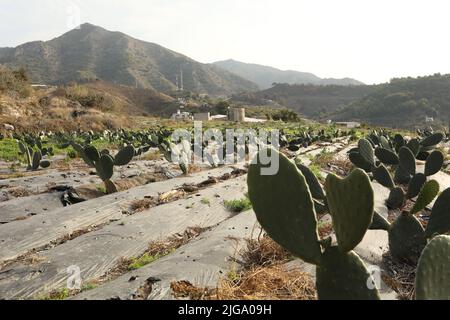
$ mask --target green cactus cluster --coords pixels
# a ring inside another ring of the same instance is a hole
[[[400,135],[395,135],[392,144],[386,136],[372,134],[366,139],[361,139],[358,144],[358,148],[349,153],[350,160],[357,166],[372,174],[373,179],[385,187],[390,189],[390,193],[386,203],[389,209],[398,209],[403,213],[391,224],[382,217],[376,213],[371,229],[383,229],[389,232],[389,246],[392,256],[399,260],[405,260],[416,261],[431,236],[430,231],[426,231],[415,215],[427,207],[439,193],[439,184],[434,180],[427,179],[440,171],[444,162],[444,157],[441,151],[436,150],[432,151],[435,146],[442,141],[443,136],[438,132],[422,140],[412,139],[408,142]],[[416,171],[416,156],[421,153],[427,152],[424,174]],[[409,211],[404,209],[408,201],[416,198],[414,205]],[[393,166],[396,171],[393,179],[386,165]],[[445,191],[437,200],[445,201],[446,197],[450,197]],[[397,183],[408,183],[406,191]],[[450,224],[443,224],[443,229],[450,230]],[[437,206],[434,212],[440,212]]]
[[[21,141],[19,141],[18,144],[20,152],[21,155],[25,155],[27,162],[27,170],[31,170],[35,171],[39,169],[39,168],[43,168],[44,169],[50,167],[51,163],[49,160],[43,159],[42,146],[38,147],[38,150],[34,151],[32,147],[28,146],[24,143]]]
[[[73,142],[71,145],[88,166],[95,168],[97,174],[102,180],[104,182],[105,188],[108,194],[114,193],[118,191],[116,185],[111,180],[114,173],[114,166],[124,166],[129,164],[135,155],[135,149],[131,144],[123,148],[113,157],[110,151],[106,149],[99,152],[94,146],[88,145],[84,147],[79,144]]]
[[[444,136],[442,133],[435,133],[423,139],[415,138],[408,141],[400,134],[396,134],[392,139],[385,133],[374,132],[364,139],[359,140],[358,147],[349,151],[349,159],[355,166],[368,172],[372,172],[381,164],[392,167],[395,171],[393,182],[400,184],[408,184],[416,172],[416,167],[415,163],[416,159],[424,161],[428,159],[424,173],[428,176],[434,175],[441,169],[444,158],[440,151],[433,151],[438,144],[443,140]]]
[[[327,177],[324,191],[307,167],[296,164],[281,154],[277,154],[279,158],[279,169],[276,175],[261,175],[261,170],[264,166],[259,160],[259,156],[250,166],[248,176],[249,197],[253,205],[258,221],[272,239],[298,257],[309,263],[316,264],[316,283],[319,299],[360,299],[365,300],[380,299],[378,290],[367,285],[372,279],[362,260],[353,250],[360,243],[373,220],[374,204],[374,195],[369,176],[362,170],[356,169],[344,180],[332,174]],[[333,244],[331,238],[320,239],[318,235],[316,206],[314,197],[325,199],[333,220],[333,227],[336,233],[337,245]],[[272,149],[265,149],[260,152],[278,152]]]

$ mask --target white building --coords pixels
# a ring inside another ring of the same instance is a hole
[[[188,112],[181,112],[179,109],[176,113],[171,116],[171,120],[178,121],[188,121],[193,120],[193,119],[192,115]]]
[[[361,126],[362,125],[358,122],[336,122],[336,125],[339,126],[346,127],[350,129],[356,128],[360,128]]]

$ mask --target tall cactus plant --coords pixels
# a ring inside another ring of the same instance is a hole
[[[73,148],[77,151],[79,155],[86,163],[88,165],[96,170],[96,174],[101,178],[104,183],[106,191],[109,194],[114,193],[118,191],[116,185],[111,180],[114,173],[114,166],[123,166],[129,164],[135,155],[135,150],[133,146],[129,145],[119,151],[115,157],[111,156],[110,152],[106,149],[100,152],[93,146],[91,145],[84,147],[76,143],[72,143]]]
[[[312,192],[305,176],[291,160],[271,149],[267,149],[260,152],[275,152],[279,158],[279,172],[275,175],[269,176],[261,175],[261,170],[264,166],[260,161],[259,155],[250,166],[248,176],[249,197],[252,203],[259,222],[271,238],[292,253],[305,261],[316,265],[317,278],[316,283],[319,299],[380,299],[378,289],[368,288],[367,283],[372,279],[363,262],[353,250],[359,244],[373,219],[374,198],[373,191],[368,175],[358,168],[347,179],[341,179],[333,175],[328,176],[325,185],[327,200],[333,220],[333,225],[337,235],[338,246],[333,245],[331,239],[319,239],[317,227],[317,219]],[[316,197],[322,197],[322,191],[314,190]]]

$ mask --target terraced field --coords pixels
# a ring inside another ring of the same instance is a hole
[[[151,161],[136,159],[115,172],[113,178],[119,185],[121,179],[128,182],[120,186],[121,191],[107,195],[98,190],[102,182],[89,167],[80,162],[74,162],[70,168],[53,168],[27,173],[22,177],[0,179],[0,299],[207,299],[265,297],[257,292],[232,296],[224,294],[224,282],[233,284],[242,291],[240,278],[249,273],[248,262],[249,252],[262,252],[265,236],[248,199],[247,163],[215,168],[206,165],[184,175],[178,166],[161,159]],[[352,166],[347,155],[358,145],[345,137],[329,142],[318,142],[296,151],[283,150],[285,154],[316,170],[316,174],[322,183],[328,173],[345,176]],[[389,249],[389,234],[382,230],[369,230],[354,250],[368,266],[375,266],[381,270],[380,294],[382,299],[397,299],[406,290],[391,273],[386,255]],[[284,256],[277,256],[277,247],[270,258],[260,258],[252,268],[281,268],[283,276],[313,282],[316,276],[315,268],[288,253]],[[388,209],[386,203],[391,191],[374,180],[371,183],[375,195],[374,210],[386,220],[392,221],[400,215],[401,211]],[[318,214],[320,237],[336,239],[329,214],[325,212]],[[432,177],[445,187],[450,186],[450,176],[440,171]],[[306,293],[291,297],[285,292],[276,298],[306,298]],[[70,288],[77,272],[81,281],[76,289]],[[424,171],[424,162],[417,161],[417,171]],[[313,290],[308,297],[316,300],[316,294]]]

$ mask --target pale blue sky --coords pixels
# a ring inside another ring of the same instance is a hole
[[[77,22],[89,22],[111,30],[118,30],[145,41],[154,42],[203,62],[211,62],[230,58],[273,66],[278,68],[312,72],[322,77],[352,77],[368,83],[384,82],[393,77],[426,75],[438,72],[450,74],[450,48],[449,41],[450,21],[448,17],[450,6],[446,0],[417,1],[413,0],[308,0],[108,0],[0,0],[0,47],[11,46],[34,40],[49,40],[67,31]],[[80,20],[76,14],[78,8],[80,13]]]

